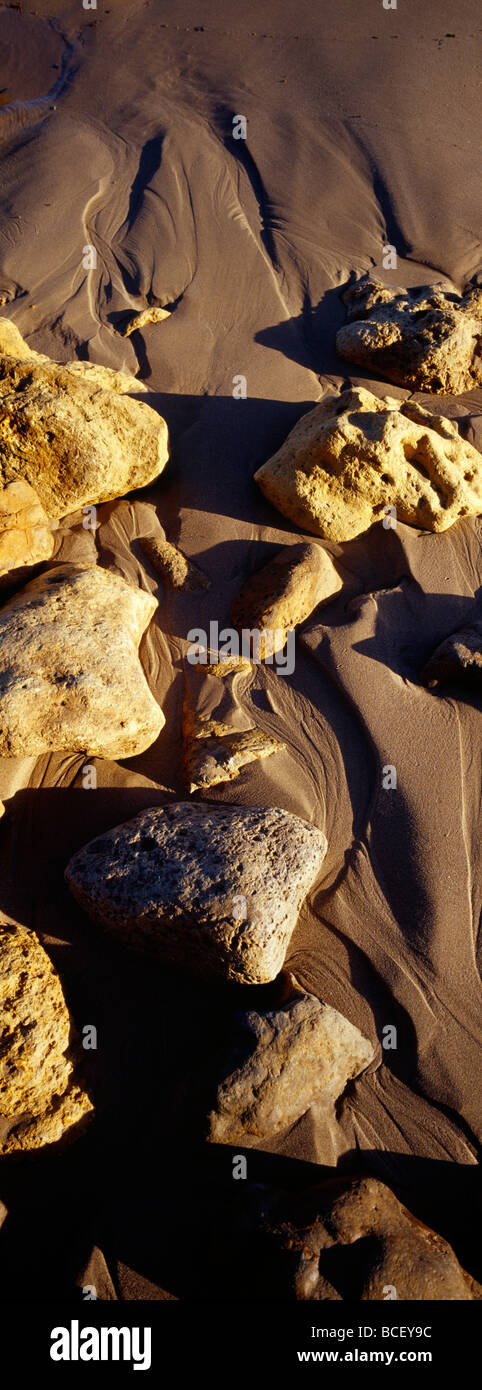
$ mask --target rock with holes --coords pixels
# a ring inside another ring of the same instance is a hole
[[[143,751],[154,741],[166,721],[147,684],[138,655],[139,644],[157,606],[155,598],[141,590],[131,588],[122,578],[98,567],[58,565],[25,587],[0,610],[0,757],[36,756],[49,751],[81,751],[112,759],[126,758]]]
[[[131,398],[127,392],[139,389],[139,383],[133,378],[97,365],[77,362],[62,366],[28,348],[13,324],[0,319],[0,486],[22,479],[34,488],[48,517],[59,518],[83,506],[112,500],[153,481],[162,472],[168,457],[168,439],[166,422],[146,403]]]
[[[41,1147],[56,1142],[70,1131],[78,1134],[92,1114],[93,1106],[86,1092],[74,1077],[74,1068],[82,1054],[64,998],[60,980],[48,956],[33,932],[23,927],[0,922],[0,1011],[2,1026],[0,1044],[0,1115],[1,1127],[0,1152],[7,1153]]]
[[[292,976],[288,978],[286,997],[277,1006],[264,1012],[251,1010],[237,1014],[234,1021],[234,1034],[211,1065],[210,1072],[216,1087],[215,1098],[207,1120],[208,1137],[214,1142],[251,1145],[287,1129],[315,1102],[331,1108],[350,1080],[367,1067],[375,1055],[371,1043],[337,1011],[299,988]],[[196,1087],[202,1087],[200,1076]]]
[[[254,474],[263,493],[281,512],[304,529],[337,542],[347,541],[368,529],[391,506],[401,522],[435,532],[444,531],[461,517],[482,512],[482,455],[460,436],[453,421],[433,415],[414,402],[377,397],[360,386],[328,397],[300,420],[277,453]]]
[[[377,374],[409,389],[454,394],[469,391],[482,382],[482,360],[480,354],[482,331],[482,289],[472,286],[461,296],[439,285],[412,289],[389,289],[367,275],[345,292],[343,298],[348,307],[349,322],[337,332],[336,345],[339,356],[349,361],[374,370]]]
[[[478,687],[482,686],[482,619],[454,633],[440,644],[433,653],[422,672],[422,682],[430,688],[452,681],[461,681],[469,686]]]
[[[0,577],[17,568],[33,565],[50,559],[54,548],[54,537],[46,514],[34,489],[23,480],[18,479],[0,490]]]
[[[482,1288],[461,1267],[449,1244],[411,1215],[387,1186],[372,1176],[350,1180],[336,1179],[296,1194],[273,1194],[267,1190],[262,1202],[260,1224],[264,1237],[264,1267],[260,1276],[271,1288],[271,1297],[291,1297],[298,1300],[381,1301],[390,1295],[402,1301],[446,1301],[481,1300]]]
[[[66,870],[66,880],[77,900],[97,923],[118,935],[123,941],[155,954],[159,959],[203,974],[241,982],[263,983],[275,978],[281,967],[301,904],[320,871],[327,848],[324,833],[278,807],[212,806],[184,802],[150,809],[93,841],[73,857]]]
[[[308,618],[316,607],[332,598],[343,586],[330,553],[317,543],[301,542],[284,548],[272,560],[248,579],[233,604],[232,613],[233,622],[238,631],[253,630],[259,633],[260,655],[261,660],[284,648],[288,630],[293,629]]]

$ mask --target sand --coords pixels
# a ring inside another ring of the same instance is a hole
[[[175,1101],[180,1074],[194,1064],[218,1001],[173,972],[156,974],[103,939],[72,901],[62,880],[66,860],[86,841],[144,808],[183,797],[181,726],[187,635],[193,626],[229,625],[231,604],[248,575],[301,535],[265,502],[251,479],[300,416],[329,390],[353,382],[401,398],[408,392],[349,370],[335,355],[335,332],[345,320],[340,290],[351,274],[370,270],[387,284],[418,285],[441,281],[460,290],[479,270],[473,91],[475,9],[472,0],[432,0],[386,12],[380,3],[233,4],[233,0],[119,0],[85,12],[78,0],[35,0],[36,9],[0,11],[1,100],[0,291],[8,315],[35,349],[63,361],[76,356],[139,375],[171,431],[171,460],[159,482],[136,496],[99,507],[95,536],[75,517],[59,525],[53,562],[92,560],[159,598],[159,612],[140,648],[144,669],[167,720],[155,745],[139,757],[117,764],[96,760],[98,790],[82,788],[81,755],[1,761],[0,907],[6,916],[37,931],[59,971],[76,1024],[95,1023],[100,1044],[87,1060],[96,1124],[69,1154],[4,1164],[0,1194],[10,1210],[2,1289],[29,1298],[68,1295],[93,1246],[103,1251],[121,1297],[221,1296],[215,1277],[205,1285],[205,1228],[222,1249],[228,1239],[215,1194],[229,1175],[230,1150],[178,1141]],[[399,524],[331,549],[346,583],[342,594],[305,624],[288,677],[262,666],[226,685],[207,675],[199,694],[203,713],[245,728],[248,721],[287,745],[276,757],[249,765],[235,782],[212,789],[212,802],[282,806],[326,832],[329,847],[321,882],[302,911],[286,962],[301,983],[356,1024],[378,1049],[370,1071],[350,1087],[329,1123],[315,1108],[252,1160],[254,1178],[301,1183],[323,1169],[374,1170],[417,1215],[450,1240],[465,1269],[481,1278],[474,1187],[479,1111],[480,991],[476,952],[481,900],[479,845],[480,715],[474,695],[455,686],[436,696],[419,685],[419,671],[442,638],[475,618],[480,590],[480,519],[465,519],[438,537]],[[187,594],[163,589],[138,541],[161,528],[211,578],[210,590]],[[482,392],[459,397],[419,396],[432,411],[457,419],[461,435],[482,448]],[[127,320],[150,305],[171,309],[170,316],[125,339]],[[397,272],[381,264],[386,242],[398,248]],[[233,138],[233,115],[247,116],[247,140]],[[397,1048],[382,1047],[386,1026],[397,1027]],[[84,247],[95,247],[97,266],[83,268]],[[383,788],[385,767],[395,767],[397,787]],[[178,1253],[187,1235],[193,1237],[190,1259]],[[232,393],[246,377],[246,399]]]

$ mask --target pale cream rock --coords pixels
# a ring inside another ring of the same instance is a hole
[[[8,1135],[0,1144],[1,1153],[41,1147],[58,1141],[70,1130],[84,1125],[93,1111],[92,1103],[85,1090],[73,1080],[74,1066],[80,1056],[80,1046],[74,1047],[72,1022],[65,1001],[60,980],[48,956],[33,932],[23,927],[0,922],[0,1013],[2,1024],[0,1047],[0,1118],[11,1121]]]
[[[331,1108],[348,1083],[371,1063],[375,1054],[372,1044],[336,1010],[300,988],[291,976],[288,996],[281,1005],[265,1012],[251,1010],[236,1015],[234,1034],[219,1056],[218,1064],[222,1079],[218,1081],[215,1100],[207,1122],[208,1137],[213,1142],[250,1144],[271,1137],[293,1124],[316,1102]],[[215,1064],[212,1065],[212,1080],[216,1080]]]
[[[170,316],[170,311],[159,307],[152,306],[145,309],[131,319],[125,328],[123,336],[128,337],[134,332],[140,330],[150,323],[154,323],[162,321]]]
[[[155,598],[141,590],[132,588],[121,578],[99,567],[58,565],[25,587],[0,610],[0,757],[22,757],[52,751],[81,751],[112,759],[127,758],[144,751],[154,742],[165,722],[162,712],[150,691],[138,657],[139,643],[157,607]]]
[[[222,722],[197,716],[186,703],[183,714],[184,764],[187,786],[191,793],[237,778],[242,767],[249,763],[266,757],[283,749],[285,745],[272,736],[256,728],[239,731]]]
[[[321,831],[278,807],[213,806],[184,802],[149,809],[86,845],[71,859],[64,876],[74,896],[95,922],[116,934],[120,940],[151,953],[159,959],[209,977],[215,976],[244,983],[266,983],[278,974],[303,901],[320,872],[326,852],[327,840]]]
[[[24,566],[33,565],[49,559],[53,553],[55,541],[47,516],[34,489],[20,478],[0,490],[0,577],[13,569]]]
[[[360,386],[328,397],[300,419],[276,454],[256,472],[255,478],[267,499],[300,527],[336,542],[345,542],[367,530],[374,522],[383,518],[386,507],[395,507],[400,522],[436,532],[444,531],[461,517],[482,512],[482,455],[460,436],[453,421],[432,415],[414,402],[377,397]]]
[[[232,619],[237,630],[256,630],[260,635],[260,660],[284,648],[288,630],[293,629],[306,620],[318,605],[329,600],[342,588],[342,582],[330,553],[317,543],[302,542],[283,548],[271,561],[247,580],[232,606]]]
[[[33,353],[21,339],[19,348],[15,326],[7,320],[0,320],[0,487],[20,478],[34,487],[49,518],[59,518],[86,505],[112,500],[154,481],[161,473],[168,459],[168,435],[166,423],[147,403],[133,399],[127,392],[140,389],[136,379],[97,365],[77,362],[63,367],[40,354]],[[16,346],[20,356],[11,355]]]
[[[372,368],[377,374],[409,389],[458,395],[482,383],[482,360],[479,352],[482,330],[482,289],[471,287],[461,296],[440,285],[411,289],[389,289],[367,275],[346,290],[342,297],[349,310],[349,323],[340,329],[335,337],[338,356],[364,367]]]

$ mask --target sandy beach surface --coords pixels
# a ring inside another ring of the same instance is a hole
[[[375,0],[287,4],[199,0],[116,0],[85,11],[79,0],[36,0],[0,10],[0,224],[0,299],[30,346],[62,363],[77,357],[138,375],[170,431],[170,461],[155,485],[99,507],[95,533],[76,515],[58,523],[53,562],[94,562],[158,598],[159,608],[141,645],[141,663],[167,721],[153,747],[124,762],[95,759],[97,789],[84,788],[82,753],[1,760],[0,907],[7,919],[34,929],[57,966],[76,1026],[96,1025],[99,1045],[85,1060],[97,1117],[86,1133],[63,1154],[45,1151],[2,1160],[0,1195],[9,1209],[0,1286],[3,1298],[69,1296],[94,1247],[103,1252],[119,1298],[224,1297],[240,1289],[232,1213],[231,1149],[183,1136],[182,1091],[224,1006],[216,989],[127,953],[88,921],[63,882],[64,867],[77,848],[144,808],[187,798],[182,767],[182,719],[188,634],[194,627],[230,626],[231,604],[247,577],[302,533],[264,500],[252,474],[281,444],[295,421],[327,393],[350,383],[402,399],[410,393],[337,358],[334,335],[346,319],[340,289],[367,269],[388,286],[442,283],[459,292],[480,273],[478,145],[474,87],[475,11],[472,0],[403,3],[388,12]],[[480,870],[480,704],[467,687],[451,687],[439,695],[420,685],[420,671],[439,641],[480,614],[480,518],[465,517],[443,534],[379,526],[343,545],[327,542],[344,582],[336,600],[314,613],[297,636],[295,670],[286,676],[263,664],[226,681],[196,675],[198,709],[239,729],[255,725],[285,747],[195,800],[284,808],[325,832],[329,844],[321,879],[303,906],[285,963],[301,984],[357,1026],[376,1048],[373,1064],[346,1091],[331,1118],[316,1104],[290,1129],[250,1153],[254,1182],[297,1187],[332,1170],[376,1173],[420,1219],[449,1240],[464,1268],[481,1279],[476,1167],[480,1112],[480,989],[477,954],[482,885]],[[165,589],[139,542],[161,529],[212,580],[210,589],[188,593]],[[414,395],[432,411],[456,419],[461,436],[482,449],[482,391],[457,396]],[[169,317],[124,338],[128,317],[152,305],[170,309]],[[398,269],[383,267],[385,245],[397,247]],[[385,1027],[397,1028],[397,1048],[382,1048]],[[383,788],[382,768],[396,768],[396,789]],[[246,139],[234,137],[238,116],[246,117]],[[96,248],[95,267],[84,268],[86,246]]]

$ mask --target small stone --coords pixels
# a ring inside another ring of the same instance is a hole
[[[143,550],[155,569],[160,575],[166,587],[172,590],[180,590],[192,592],[210,588],[212,583],[206,575],[176,547],[164,538],[143,537],[140,542]]]
[[[482,1288],[461,1268],[453,1251],[447,1242],[411,1215],[385,1184],[373,1177],[344,1180],[335,1178],[298,1194],[266,1194],[261,1224],[271,1249],[273,1271],[286,1296],[297,1300],[382,1301],[393,1288],[399,1301],[478,1300],[482,1298]]]
[[[137,380],[130,378],[118,389],[123,375],[93,364],[77,363],[61,366],[39,354],[35,354],[24,344],[19,357],[10,355],[18,333],[9,321],[0,320],[1,335],[8,350],[0,354],[0,487],[21,478],[34,488],[48,516],[57,519],[86,505],[112,500],[154,481],[162,471],[168,458],[168,438],[166,422],[146,403],[133,399],[126,392],[138,388]]]
[[[367,530],[373,523],[382,519],[387,508],[395,507],[398,521],[437,533],[446,530],[460,517],[482,512],[482,458],[478,450],[460,437],[453,421],[432,414],[414,402],[376,397],[364,388],[358,387],[328,397],[300,419],[278,452],[257,471],[255,478],[267,499],[300,527],[331,540],[344,543]]]
[[[220,1075],[215,1101],[208,1118],[208,1137],[212,1142],[248,1144],[269,1138],[293,1124],[316,1102],[331,1108],[350,1080],[367,1067],[374,1057],[374,1050],[370,1042],[337,1011],[299,988],[291,976],[291,993],[282,1006],[263,1013],[252,1010],[237,1014],[235,1018],[236,1030],[233,1042],[218,1058],[218,1070],[213,1066],[211,1073]]]
[[[302,542],[284,548],[266,565],[249,578],[233,603],[232,618],[238,632],[256,630],[260,635],[260,660],[284,648],[288,630],[293,629],[308,618],[317,606],[331,598],[343,587],[330,553],[316,543]]]
[[[112,759],[127,758],[143,751],[153,743],[166,721],[147,683],[138,656],[139,643],[156,609],[156,600],[144,591],[130,587],[123,579],[99,567],[59,565],[26,586],[0,610],[0,757],[24,757],[52,751],[80,751]]]
[[[0,1048],[0,1119],[10,1121],[9,1133],[0,1143],[0,1152],[7,1153],[41,1147],[59,1141],[69,1130],[83,1126],[94,1108],[85,1090],[73,1080],[73,1070],[80,1054],[72,1045],[72,1022],[65,1001],[60,980],[49,958],[34,933],[23,927],[0,922],[0,998],[2,1025]]]
[[[140,330],[149,324],[159,322],[170,316],[170,312],[166,309],[158,307],[148,307],[132,318],[129,322],[124,330],[123,336],[128,337],[134,332]]]
[[[106,1260],[100,1248],[94,1245],[90,1253],[87,1261],[75,1280],[76,1286],[84,1292],[84,1296],[103,1301],[117,1301],[117,1294]]]
[[[199,974],[250,983],[265,983],[275,978],[281,968],[300,907],[320,871],[328,846],[323,832],[278,807],[212,806],[185,802],[149,809],[88,844],[70,860],[65,879],[75,897],[95,922],[115,933],[128,944],[148,951],[163,961],[188,968]]]
[[[237,778],[243,766],[282,750],[286,746],[273,737],[256,728],[239,731],[219,721],[197,717],[185,706],[183,723],[184,745],[184,766],[188,788],[191,793]]]
[[[435,650],[422,671],[422,683],[431,688],[450,681],[460,681],[468,685],[479,687],[482,683],[482,619],[479,622],[459,630],[443,641]]]
[[[377,374],[409,389],[458,395],[482,383],[482,362],[479,351],[482,328],[482,290],[472,286],[463,296],[439,286],[425,286],[415,289],[389,289],[367,276],[348,288],[342,297],[349,310],[349,323],[337,332],[336,345],[339,357],[374,370]]]
[[[15,568],[37,564],[50,558],[54,549],[54,537],[46,514],[34,489],[23,480],[18,479],[0,490],[0,577]]]

